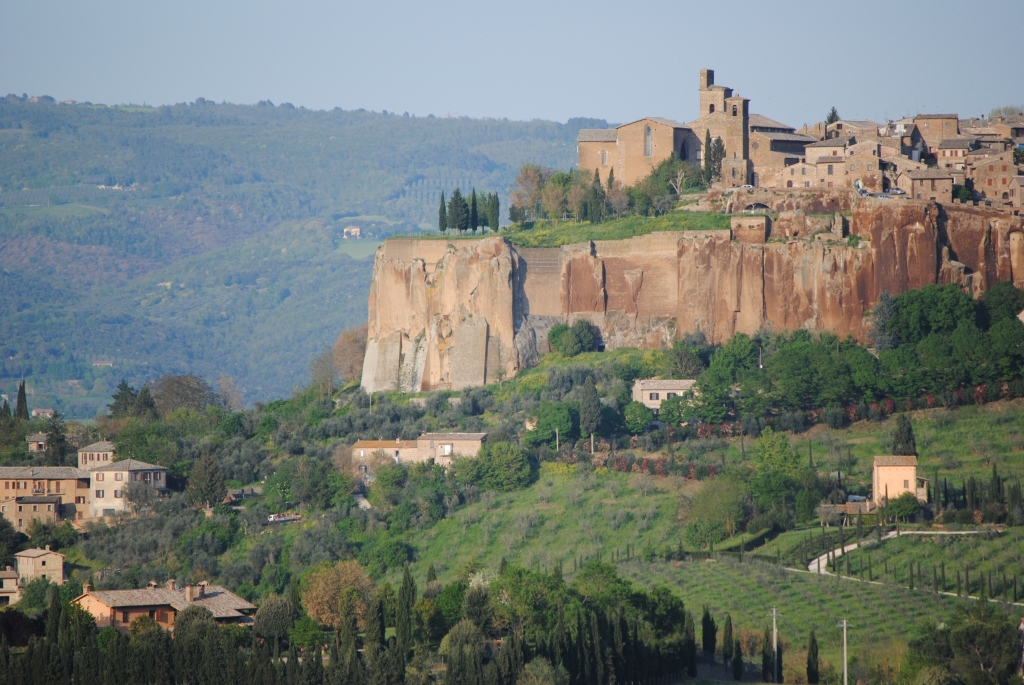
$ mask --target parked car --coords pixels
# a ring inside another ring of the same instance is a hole
[[[885,193],[881,193],[874,196],[879,199],[884,199],[888,200],[893,198],[891,196]]]
[[[752,189],[753,187],[752,185],[747,184],[739,186],[739,189]]]
[[[902,189],[896,188],[888,190],[887,192],[891,195],[904,195],[907,193]]]

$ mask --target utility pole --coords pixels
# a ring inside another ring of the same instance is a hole
[[[556,434],[556,453],[559,449],[559,430],[556,426],[555,430]]]
[[[843,685],[848,685],[848,669],[847,646],[847,629],[849,625],[846,619],[843,619],[839,625],[837,626],[842,628],[843,632]]]
[[[777,617],[779,616],[776,607],[772,606],[769,615],[772,619],[773,645],[773,671],[772,682],[774,683],[779,682],[778,665],[778,648],[777,625]]]

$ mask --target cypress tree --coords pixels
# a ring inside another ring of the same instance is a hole
[[[429,583],[436,581],[437,577],[435,567],[432,562],[429,566],[427,571],[426,582]]]
[[[915,437],[911,423],[909,419],[905,413],[899,413],[896,418],[896,424],[893,439],[893,446],[892,450],[894,455],[899,455],[916,456],[917,454]]]
[[[366,648],[373,648],[382,649],[385,645],[385,613],[383,600],[378,596],[372,601],[370,609],[366,619],[366,623],[364,633],[364,643]]]
[[[614,170],[612,167],[609,172],[607,183],[607,189],[610,191],[614,189]]]
[[[774,682],[781,683],[783,682],[783,646],[780,640],[775,657],[775,672],[776,678]]]
[[[27,399],[25,386],[25,382],[23,381],[19,384],[18,389],[15,413],[15,419],[22,420],[30,420],[27,404]]]
[[[475,233],[480,225],[480,221],[477,203],[477,196],[475,192],[475,188],[472,188],[469,210],[470,216],[470,229]]]
[[[405,656],[412,647],[413,635],[413,609],[416,599],[416,587],[411,575],[408,564],[405,565],[403,579],[398,598],[398,605],[396,617],[396,639],[398,650]]]
[[[723,662],[727,662],[733,658],[733,643],[734,639],[733,634],[733,628],[731,618],[731,614],[727,614],[723,630],[722,643],[722,654]]]
[[[732,672],[734,680],[741,681],[743,678],[744,667],[742,655],[742,648],[740,640],[736,639],[732,648]]]
[[[440,233],[444,234],[448,227],[448,222],[445,195],[443,190],[441,194],[439,213],[438,214],[438,225]]]
[[[601,414],[601,406],[599,397],[592,377],[588,376],[586,380],[580,396],[579,415],[579,424],[584,434],[589,434],[591,453],[594,453],[594,433],[600,428]]]
[[[683,648],[683,656],[686,667],[688,677],[696,677],[697,673],[697,651],[695,641],[695,624],[692,613],[687,611],[684,625]]]
[[[489,203],[489,224],[494,232],[498,232],[500,228],[500,201],[497,193],[492,193]]]
[[[2,408],[0,408],[0,424],[6,421],[9,421],[13,419],[8,401],[5,398],[3,402]]]
[[[717,626],[711,614],[708,606],[704,604],[702,619],[702,646],[704,654],[713,662],[716,650],[717,632]]]
[[[766,626],[763,636],[761,654],[761,673],[763,682],[772,682],[773,660],[773,653],[770,629]]]
[[[812,629],[810,635],[808,646],[806,676],[807,674],[807,681],[809,685],[816,685],[819,681],[820,677],[819,672],[819,667],[818,646],[814,630]]]
[[[707,129],[706,132],[703,150],[704,165],[702,171],[703,178],[705,185],[709,185],[713,179],[711,170],[712,168],[712,143],[710,129]]]

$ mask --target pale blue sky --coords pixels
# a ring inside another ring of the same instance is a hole
[[[817,1],[768,2],[729,0],[702,2],[645,0],[574,3],[545,0],[439,2],[380,0],[359,2],[239,0],[177,0],[173,2],[95,0],[6,0],[0,4],[0,94],[12,92],[96,102],[166,104],[196,99],[249,103],[264,99],[320,109],[340,108],[529,119],[592,116],[619,123],[650,115],[689,121],[696,116],[698,69],[714,68],[717,81],[752,99],[752,110],[796,126],[820,120],[833,104],[845,118],[890,119],[923,111],[981,115],[995,106],[1024,102],[1024,74],[1018,53],[1022,0],[995,0],[976,12],[959,0]]]

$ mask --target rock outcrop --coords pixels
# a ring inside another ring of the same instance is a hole
[[[776,203],[786,214],[768,228],[755,231],[740,221],[735,236],[731,230],[657,233],[620,241],[596,241],[553,248],[516,248],[502,238],[435,240],[388,239],[378,250],[369,300],[368,340],[362,383],[367,391],[454,389],[495,382],[535,363],[539,353],[547,351],[547,332],[556,323],[587,319],[598,329],[603,347],[668,347],[679,332],[702,330],[712,342],[723,342],[737,332],[752,334],[762,329],[827,331],[866,342],[870,331],[869,312],[883,291],[897,294],[933,283],[956,283],[976,296],[999,280],[1012,280],[1024,287],[1024,235],[1020,217],[975,208],[906,201],[851,199],[849,216],[807,217],[789,201]],[[833,193],[815,200],[812,208],[835,212],[844,202]],[[766,229],[772,237],[766,243],[760,237]],[[860,240],[844,240],[844,230]]]

